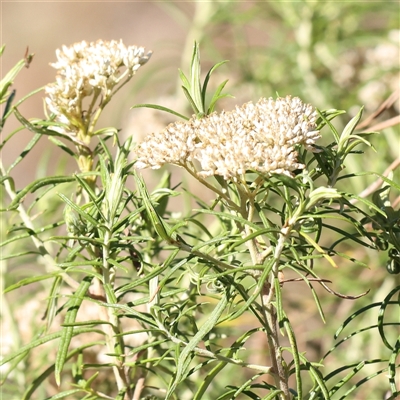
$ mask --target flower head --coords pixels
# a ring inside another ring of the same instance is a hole
[[[191,161],[193,153],[195,149],[195,143],[196,137],[191,123],[176,122],[170,124],[160,133],[149,135],[146,139],[140,146],[139,152],[140,156],[137,161],[136,168],[145,168],[149,167],[156,169],[167,163],[183,166],[187,161]]]
[[[56,115],[56,121],[69,125],[63,130],[69,134],[75,134],[88,126],[92,113],[95,109],[94,104],[98,98],[105,105],[116,91],[133,76],[138,69],[150,59],[151,51],[146,54],[143,47],[131,46],[127,47],[120,41],[100,41],[89,43],[84,41],[76,43],[69,47],[64,46],[56,51],[57,61],[50,65],[57,69],[56,82],[46,86],[46,103],[49,110]],[[92,96],[87,102],[87,106],[83,104],[83,99]],[[116,86],[121,83],[117,89]]]
[[[159,134],[150,135],[138,148],[138,161],[135,167],[140,168],[148,167],[157,168],[166,163],[170,163],[182,166],[188,161],[197,160],[200,164],[201,168],[198,172],[200,176],[220,175],[226,179],[236,180],[248,171],[256,171],[264,174],[279,173],[291,175],[294,170],[305,168],[297,160],[297,147],[302,145],[309,150],[313,150],[313,145],[320,135],[316,128],[316,122],[317,114],[311,105],[305,104],[297,97],[288,96],[284,98],[272,99],[261,98],[256,104],[247,103],[229,112],[213,113],[201,119],[193,118],[187,122],[181,122],[169,125],[166,129]]]

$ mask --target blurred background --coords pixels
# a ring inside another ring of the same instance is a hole
[[[364,118],[374,113],[389,96],[393,95],[394,100],[369,126],[398,118],[399,102],[395,92],[400,90],[399,65],[400,21],[398,1],[373,2],[243,1],[205,2],[201,1],[57,2],[2,2],[1,42],[7,46],[0,63],[2,76],[28,52],[36,54],[28,69],[24,69],[15,80],[16,100],[20,99],[34,90],[55,80],[55,69],[48,64],[56,61],[55,49],[81,41],[116,40],[122,39],[125,45],[137,45],[153,51],[152,58],[118,94],[109,105],[102,116],[104,126],[117,126],[125,137],[133,134],[137,142],[149,132],[160,130],[175,118],[168,114],[148,109],[129,109],[137,103],[153,103],[168,107],[190,116],[179,82],[178,67],[188,74],[194,40],[199,41],[204,74],[214,64],[223,60],[230,61],[213,73],[210,84],[215,87],[226,79],[230,79],[225,89],[236,98],[223,99],[218,109],[229,109],[248,101],[256,101],[261,97],[294,95],[320,109],[344,109],[348,113],[334,121],[338,131],[364,106]],[[349,248],[348,255],[369,264],[369,269],[344,264],[341,271],[328,269],[322,276],[332,280],[334,289],[352,296],[371,289],[369,294],[355,304],[329,295],[325,296],[320,288],[315,288],[322,296],[326,314],[340,323],[355,309],[381,299],[399,281],[385,271],[385,256]],[[294,312],[289,316],[299,335],[299,348],[305,351],[310,359],[321,357],[331,346],[333,333],[338,325],[333,325],[332,332],[319,320],[312,294],[293,283],[288,289],[287,300]],[[390,124],[372,139],[376,151],[368,150],[368,156],[351,156],[346,164],[350,172],[371,170],[383,173],[389,165],[400,158],[400,144],[399,125]],[[33,179],[52,174],[59,168],[76,169],[75,165],[66,165],[60,151],[49,142],[43,140],[14,170],[17,188],[22,188]],[[4,164],[9,166],[33,135],[27,131],[14,136],[1,156]],[[380,339],[370,332],[362,341],[353,342],[349,356],[356,358],[365,352],[372,359]],[[39,93],[23,103],[19,110],[26,118],[44,118],[43,93]],[[353,192],[361,192],[373,181],[370,176],[354,180]],[[2,134],[7,135],[20,125],[10,118]],[[360,399],[382,399],[379,384],[372,389],[375,397],[356,397]],[[248,345],[255,356],[265,344],[252,342]],[[392,178],[400,182],[399,173],[396,169]]]

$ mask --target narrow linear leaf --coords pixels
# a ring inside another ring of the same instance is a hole
[[[72,326],[72,327],[77,326],[84,326],[88,325],[92,326],[97,325],[101,325],[105,324],[112,325],[109,321],[97,320],[87,320],[89,321],[76,322],[76,321],[72,324],[68,324],[64,323],[60,325],[63,327],[67,327]]]
[[[195,100],[192,97],[191,93],[183,86],[182,85],[182,89],[185,95],[185,96],[189,102],[192,108],[196,115],[200,115],[200,111],[196,104]]]
[[[55,186],[64,183],[72,182],[76,179],[74,177],[66,176],[55,176],[51,177],[47,177],[38,179],[33,182],[26,187],[17,194],[11,203],[7,210],[13,210],[17,208],[20,203],[28,193],[32,193],[41,188],[45,186],[51,185]]]
[[[203,104],[201,85],[200,77],[201,73],[200,54],[199,46],[197,42],[195,42],[194,47],[191,65],[190,78],[191,82],[190,94],[198,110],[203,114],[205,114],[204,103]]]
[[[214,65],[208,72],[204,80],[203,86],[202,89],[202,98],[205,99],[206,91],[207,91],[208,83],[212,73],[219,67],[228,62],[230,61],[228,60],[224,60]]]
[[[197,345],[214,327],[218,323],[219,319],[229,303],[230,293],[226,291],[220,301],[209,316],[207,320],[198,331],[194,337],[190,341],[182,351],[179,357],[174,380],[171,385],[166,396],[166,400],[169,399],[174,392],[177,386],[181,380],[189,365],[191,360],[191,354]]]
[[[115,260],[111,258],[110,257],[107,261],[108,263],[117,268],[118,268],[127,273],[129,272],[127,268],[120,263]]]
[[[76,157],[76,154],[67,146],[62,142],[55,137],[51,136],[49,136],[48,139],[50,141],[58,147],[69,155],[73,157]]]
[[[267,396],[262,399],[264,400],[275,400],[279,394],[283,393],[282,390],[277,389],[272,391],[267,395]]]
[[[106,128],[102,128],[94,132],[93,135],[112,136],[118,134],[118,129],[114,127],[104,127]]]
[[[384,318],[388,305],[391,304],[390,298],[391,299],[398,291],[398,297],[400,294],[400,286],[398,286],[392,290],[385,298],[382,302],[379,310],[378,319],[378,330],[381,337],[382,341],[387,348],[392,351],[393,351],[395,345],[391,345],[385,333],[384,328],[385,324],[384,323]]]
[[[134,175],[135,176],[138,189],[144,203],[148,215],[155,230],[160,237],[165,240],[169,242],[171,241],[171,237],[168,232],[169,232],[169,228],[165,222],[161,218],[158,214],[154,207],[152,203],[148,192],[145,185],[143,178],[141,177],[135,172]]]
[[[215,237],[210,240],[202,242],[192,247],[192,250],[193,252],[198,251],[202,248],[205,247],[210,247],[208,246],[214,247],[215,244],[220,244],[222,241],[230,239],[229,238],[229,237],[225,235],[222,235]]]
[[[69,271],[73,269],[74,267],[91,266],[91,267],[96,266],[101,267],[103,262],[99,261],[91,260],[89,261],[75,261],[60,263],[54,264],[58,267],[63,268],[67,268],[68,270]],[[92,270],[91,274],[92,273],[96,276],[100,277],[100,275],[95,274]],[[85,270],[86,275],[87,274],[91,271]]]
[[[8,114],[11,108],[11,105],[15,96],[16,92],[15,88],[8,97],[6,101],[6,104],[4,108],[3,114],[0,121],[0,133],[8,116]],[[0,98],[0,104],[3,103],[3,98]]]
[[[62,193],[58,193],[58,196],[68,205],[78,213],[86,220],[90,222],[93,226],[97,226],[98,225],[98,221],[92,217],[92,216],[85,212],[85,211],[70,200],[64,195]]]
[[[74,136],[61,133],[55,130],[51,129],[51,127],[61,128],[65,128],[68,126],[61,123],[50,121],[37,120],[33,123],[29,121],[17,110],[16,106],[23,102],[25,99],[42,90],[44,88],[40,88],[35,91],[28,94],[24,99],[20,100],[14,108],[14,113],[16,117],[21,123],[25,128],[32,132],[37,133],[41,135],[51,136],[55,136],[63,138],[75,144],[88,148],[86,144],[78,139]]]
[[[18,74],[25,66],[25,61],[26,60],[22,59],[8,72],[0,82],[0,99],[3,99],[9,86],[11,85]]]
[[[36,276],[31,277],[23,279],[16,283],[7,287],[4,291],[4,293],[7,293],[18,288],[28,285],[32,283],[37,282],[48,279],[53,278],[62,273],[62,271],[56,271],[58,272],[49,273],[44,275]]]
[[[299,353],[299,357],[301,358],[303,362],[306,366],[310,373],[310,374],[317,384],[318,385],[318,389],[317,390],[322,392],[323,398],[326,400],[331,400],[328,389],[326,385],[325,381],[321,374],[301,353]],[[316,398],[312,396],[317,392],[315,390],[311,395],[310,400],[314,398]]]
[[[356,128],[362,116],[363,112],[363,107],[362,107],[356,116],[351,119],[344,129],[338,143],[338,153],[341,153],[345,148],[349,139]]]
[[[55,317],[57,313],[58,300],[62,284],[62,277],[57,275],[53,281],[50,289],[46,303],[47,303],[44,315],[46,322],[46,328],[45,332],[49,331],[53,323]]]
[[[221,93],[224,88],[229,80],[228,79],[224,81],[217,87],[217,88],[210,102],[207,113],[211,113],[214,109],[216,103],[219,99],[227,97],[233,97],[232,95],[226,94],[221,95]]]
[[[307,241],[308,242],[323,256],[334,268],[338,268],[338,267],[334,260],[327,254],[325,250],[324,250],[308,235],[304,232],[303,231],[299,231],[299,234],[304,237]]]
[[[276,301],[276,307],[278,323],[280,328],[282,328],[284,324],[286,317],[286,316],[283,310],[282,295],[282,291],[280,285],[279,279],[276,277],[273,282],[274,282],[275,293]],[[283,335],[282,329],[281,331],[282,335]]]
[[[288,336],[292,351],[291,351],[293,358],[295,368],[297,395],[298,399],[303,399],[302,381],[301,374],[301,368],[299,354],[296,341],[294,332],[288,319],[285,314],[284,325],[285,329]]]
[[[399,337],[396,342],[394,346],[393,351],[389,359],[388,366],[388,375],[389,383],[391,390],[394,394],[397,393],[398,395],[398,390],[396,386],[396,360],[400,353],[400,337]]]
[[[57,385],[60,386],[61,380],[61,373],[65,363],[67,357],[68,351],[69,346],[73,335],[74,327],[72,326],[67,326],[62,329],[61,334],[60,341],[60,345],[57,354],[55,365],[55,377]],[[67,308],[67,313],[64,320],[64,324],[71,325],[75,322],[78,311],[85,295],[92,281],[92,277],[85,277],[81,283],[77,290],[73,296],[68,302],[66,306]]]
[[[28,387],[20,400],[29,400],[34,392],[38,389],[41,384],[54,372],[54,364],[49,367],[36,378]],[[91,342],[71,351],[68,355],[66,359],[68,360],[73,357],[80,353],[84,350],[91,347],[98,345],[100,346],[104,346],[104,342]]]
[[[312,294],[314,299],[321,318],[324,323],[326,323],[326,321],[324,313],[318,295],[315,290],[308,278],[304,275],[299,272],[298,269],[294,268],[290,265],[286,267],[289,268],[299,275],[302,280],[306,283],[310,290]],[[306,271],[312,276],[317,279],[321,279],[315,273],[315,272],[308,268],[307,265],[304,264],[302,265],[305,271]]]
[[[220,219],[226,219],[235,221],[243,225],[246,225],[252,228],[257,231],[259,230],[259,226],[247,220],[236,215],[231,214],[223,212],[219,212],[205,209],[194,209],[193,211],[195,212],[213,215]]]
[[[180,78],[182,82],[184,87],[189,91],[190,91],[190,83],[186,76],[181,69],[178,69],[179,75]]]
[[[328,118],[328,115],[327,117],[326,112],[321,112],[320,110],[316,109],[322,121],[329,127],[330,131],[333,135],[336,143],[339,143],[340,139],[340,136],[338,132],[334,126],[329,120],[333,118]],[[317,129],[321,129],[324,125],[321,121],[319,125],[318,125]]]
[[[82,392],[82,390],[80,389],[73,389],[66,391],[62,392],[50,397],[49,397],[44,400],[56,400],[66,398],[76,393]]]
[[[7,170],[7,174],[9,174],[12,169],[21,162],[32,149],[40,139],[42,135],[38,134],[35,134],[21,153],[16,159],[9,167]]]
[[[25,252],[21,252],[3,256],[0,257],[0,260],[7,260],[15,258],[19,258],[23,256],[32,255],[43,255],[43,252],[39,251],[23,251]]]
[[[20,354],[11,361],[7,366],[2,373],[0,381],[0,387],[4,385],[7,381],[9,376],[13,374],[14,374],[14,370],[16,370],[24,358],[28,355],[29,351]],[[0,392],[0,396],[2,394],[1,390]]]
[[[15,352],[3,358],[0,362],[0,366],[4,365],[22,354],[47,342],[54,340],[61,337],[63,331],[59,331],[45,336],[43,336],[38,339],[32,341],[26,345],[20,348]],[[93,328],[80,328],[73,331],[73,336],[84,333],[90,332],[94,332]],[[96,330],[97,333],[103,334],[105,333],[99,330]]]
[[[330,396],[334,395],[337,391],[338,391],[347,383],[366,365],[364,361],[361,361],[357,366],[353,367],[349,373],[331,388],[329,392]]]
[[[209,385],[214,382],[215,378],[218,374],[228,363],[228,361],[222,361],[211,370],[203,380],[193,398],[193,400],[201,400]],[[232,355],[240,349],[241,349],[244,344],[251,335],[261,330],[261,328],[256,328],[246,332],[241,336],[233,343],[225,356],[227,360],[232,357]]]
[[[44,87],[45,86],[43,86],[34,90],[18,100],[15,105],[13,110],[15,114],[15,111],[17,111],[16,108],[17,107],[24,102],[29,98],[33,96],[42,91],[43,91]]]
[[[149,108],[158,110],[166,112],[172,114],[181,118],[185,120],[189,120],[189,118],[173,110],[166,107],[154,104],[139,104],[131,107],[131,109],[138,108]]]
[[[84,189],[87,193],[89,197],[92,201],[98,212],[101,217],[102,220],[105,220],[105,217],[102,211],[101,204],[103,199],[104,193],[97,197],[93,190],[88,184],[86,180],[81,178],[82,177],[78,175],[74,175],[76,179],[79,183]]]
[[[9,185],[10,185],[12,191],[15,191],[15,184],[14,180],[11,176],[7,176],[7,175],[5,176],[1,176],[0,179],[0,184],[3,184],[3,182],[9,181]],[[1,151],[1,146],[0,149]]]

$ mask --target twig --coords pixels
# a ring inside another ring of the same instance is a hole
[[[392,93],[373,113],[357,126],[357,130],[363,129],[369,126],[374,119],[375,119],[386,110],[390,108],[399,97],[400,95],[400,89],[398,89]],[[373,127],[372,127],[368,129],[375,130],[380,130]]]
[[[377,180],[370,185],[363,191],[358,195],[359,197],[364,198],[368,196],[380,188],[383,182],[382,178],[378,178]],[[394,170],[400,166],[400,157],[399,157],[391,163],[389,167],[384,171],[382,175],[386,177]],[[350,202],[351,204],[355,204],[358,200],[353,198]]]
[[[400,115],[395,117],[394,117],[384,121],[372,126],[369,128],[368,129],[372,131],[380,131],[387,128],[400,124]]]

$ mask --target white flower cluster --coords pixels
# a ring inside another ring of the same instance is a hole
[[[151,51],[146,54],[143,47],[131,46],[127,47],[120,41],[100,41],[89,43],[84,41],[76,43],[69,47],[64,46],[56,51],[58,61],[50,65],[57,69],[56,82],[46,86],[46,103],[49,110],[56,115],[58,121],[70,125],[72,131],[79,129],[83,123],[83,118],[90,119],[90,115],[82,116],[89,111],[83,109],[82,101],[86,97],[94,95],[108,101],[113,92],[113,88],[124,79],[128,79],[144,64],[150,59]]]
[[[170,123],[161,133],[153,133],[147,136],[146,140],[142,142],[138,151],[139,157],[135,167],[139,169],[149,167],[156,169],[167,163],[183,166],[187,161],[191,161],[195,148],[195,144],[196,138],[191,124],[183,122]]]
[[[320,133],[316,129],[317,114],[311,105],[305,104],[297,97],[286,96],[286,98],[270,99],[261,98],[256,104],[250,102],[229,112],[214,113],[202,119],[193,118],[186,122],[178,122],[171,124],[160,133],[150,135],[138,147],[136,168],[159,168],[166,163],[170,163],[180,166],[185,166],[188,161],[196,160],[200,163],[201,169],[198,173],[202,176],[220,175],[226,179],[236,180],[248,171],[256,171],[264,174],[279,173],[291,175],[294,170],[304,168],[304,165],[297,162],[297,146],[301,145],[312,151],[314,142],[320,137]]]

